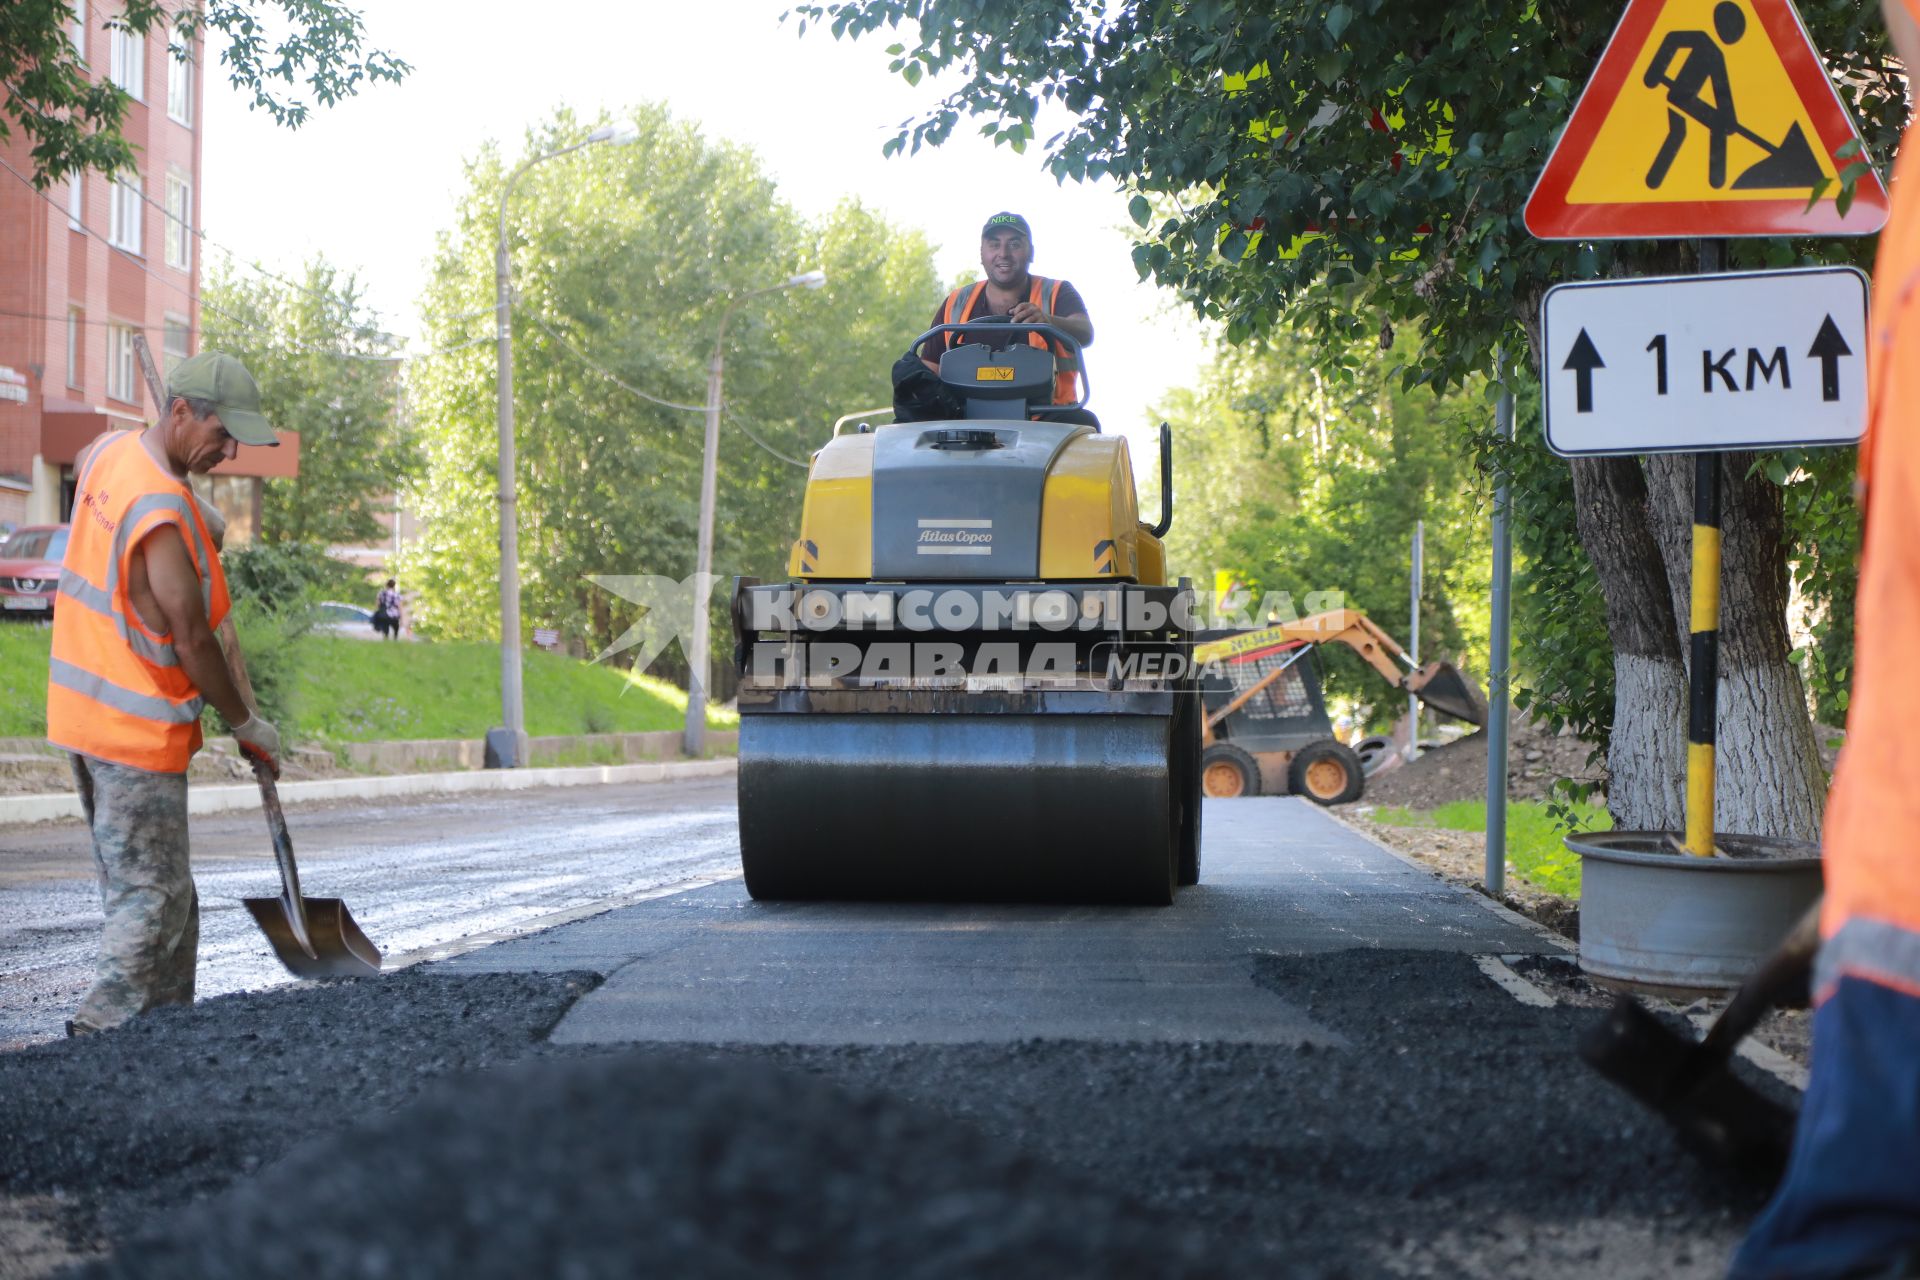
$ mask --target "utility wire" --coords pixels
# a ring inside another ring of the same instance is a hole
[[[669,401],[640,390],[634,387],[589,357],[551,327],[534,312],[528,308],[520,313],[533,320],[535,324],[591,369],[629,393],[647,402],[671,409],[704,413],[707,409],[706,404],[688,404]]]
[[[776,449],[757,434],[729,408],[724,409],[726,417],[754,443],[766,452],[779,460],[804,470],[810,470],[810,464],[794,458]]]
[[[528,310],[521,313],[527,315],[535,324],[587,366],[624,390],[648,402],[671,409],[704,413],[709,406],[671,402],[639,390],[593,360],[548,325],[534,311]],[[728,407],[722,406],[726,417],[756,445],[774,457],[793,466],[809,469],[808,463],[795,459],[773,447],[753,431]]]

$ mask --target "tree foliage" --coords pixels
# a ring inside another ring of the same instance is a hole
[[[1670,246],[1541,243],[1527,235],[1520,214],[1534,180],[1620,13],[1619,0],[1469,0],[1445,5],[1353,0],[1328,5],[1227,0],[850,0],[798,7],[797,15],[850,37],[897,30],[892,65],[910,80],[944,75],[947,96],[886,145],[915,148],[944,141],[966,116],[985,119],[981,132],[1021,147],[1047,127],[1046,162],[1059,179],[1113,179],[1136,193],[1137,267],[1225,324],[1230,341],[1287,327],[1316,342],[1325,363],[1349,359],[1357,340],[1411,322],[1426,334],[1407,376],[1447,387],[1492,367],[1492,351],[1535,314],[1540,296],[1551,283],[1687,261]],[[1869,155],[1885,167],[1906,116],[1904,73],[1890,58],[1874,0],[1809,0],[1800,11],[1865,132]],[[1735,266],[1859,254],[1857,244],[1766,242],[1739,246]]]
[[[252,107],[265,110],[282,126],[299,127],[315,104],[328,106],[356,93],[364,83],[402,80],[411,66],[387,52],[366,47],[362,16],[341,0],[206,0],[205,6],[154,0],[121,0],[107,25],[145,38],[158,34],[179,48],[189,48],[205,32],[207,50],[217,44],[231,84],[252,95]],[[104,76],[93,77],[88,68],[105,65],[106,51],[88,50],[84,60],[70,33],[76,14],[72,0],[10,0],[0,6],[0,140],[17,128],[32,141],[33,178],[40,187],[73,172],[95,169],[112,174],[135,165],[134,147],[121,132],[131,98]]]
[[[939,296],[929,245],[850,203],[811,223],[787,207],[749,150],[709,141],[659,107],[643,106],[627,115],[641,136],[628,147],[597,147],[531,168],[515,188],[506,216],[513,263],[515,386],[523,605],[529,626],[555,626],[597,651],[634,621],[633,607],[589,583],[588,575],[656,574],[682,580],[694,567],[704,421],[702,413],[644,400],[636,391],[679,405],[702,406],[715,332],[728,301],[814,266],[826,270],[828,286],[756,298],[735,309],[727,331],[714,560],[715,573],[781,574],[797,527],[807,458],[840,414],[891,403],[890,366]],[[415,624],[431,634],[479,639],[497,634],[496,359],[490,343],[422,364],[413,389],[428,461],[418,500],[426,532],[405,563],[412,587],[422,593]],[[504,157],[490,149],[469,165],[469,187],[439,249],[424,306],[435,345],[451,348],[487,332],[492,321],[494,249]],[[562,112],[530,134],[525,153],[539,155],[577,141],[590,126]]]
[[[238,355],[261,385],[264,413],[275,426],[301,433],[300,475],[265,481],[260,536],[268,542],[355,544],[376,540],[384,531],[375,516],[416,470],[418,454],[400,414],[397,344],[377,327],[357,280],[317,257],[306,264],[298,280],[286,280],[232,264],[213,270],[203,289],[203,346]]]

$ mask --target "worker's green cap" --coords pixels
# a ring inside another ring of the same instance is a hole
[[[1020,215],[1009,212],[1001,212],[993,215],[988,219],[982,229],[982,240],[1002,231],[1014,231],[1030,240],[1032,236],[1027,220]]]
[[[277,446],[280,441],[261,411],[261,396],[258,384],[239,359],[225,352],[207,351],[178,363],[170,369],[167,382],[169,402],[178,397],[211,402],[228,433],[237,441],[248,445]]]

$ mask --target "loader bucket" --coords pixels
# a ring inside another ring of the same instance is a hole
[[[1488,719],[1488,702],[1480,688],[1451,663],[1443,660],[1430,663],[1408,676],[1405,687],[1427,706],[1440,713],[1483,728]]]

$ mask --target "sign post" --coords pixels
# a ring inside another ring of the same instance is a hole
[[[1700,276],[1566,284],[1551,289],[1542,305],[1543,411],[1549,448],[1566,456],[1692,452],[1695,458],[1689,633],[1688,776],[1684,852],[1704,858],[1714,855],[1715,768],[1722,534],[1718,452],[1738,449],[1849,444],[1858,440],[1866,423],[1866,278],[1848,268],[1725,274],[1725,236],[1872,235],[1888,220],[1888,193],[1871,166],[1860,160],[1862,142],[1790,0],[1631,0],[1528,199],[1524,222],[1536,238],[1572,240],[1698,238]],[[1839,198],[1848,178],[1855,180],[1846,204]]]

